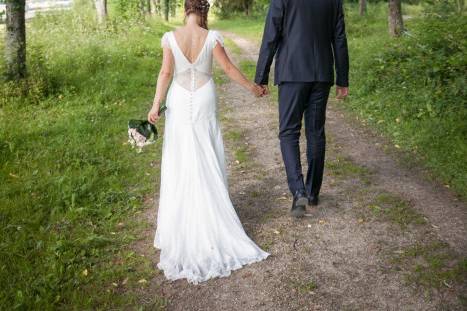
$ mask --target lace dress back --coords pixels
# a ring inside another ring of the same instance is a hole
[[[209,31],[206,37],[203,45],[196,59],[191,63],[185,55],[184,55],[177,41],[173,31],[165,33],[161,41],[162,46],[170,48],[172,52],[175,61],[174,80],[176,82],[185,89],[192,92],[196,91],[208,82],[212,77],[212,50],[215,46],[218,43],[224,46],[223,38],[221,36],[217,31]]]

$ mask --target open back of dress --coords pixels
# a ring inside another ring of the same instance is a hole
[[[202,47],[198,54],[197,58],[192,62],[190,62],[181,49],[176,39],[174,32],[172,31],[164,35],[162,39],[162,45],[170,48],[173,54],[175,63],[174,80],[185,89],[193,92],[200,88],[210,80],[212,76],[212,50],[218,42],[223,46],[223,40],[219,33],[215,31],[209,31]]]

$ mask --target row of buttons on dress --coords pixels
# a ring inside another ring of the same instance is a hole
[[[195,88],[195,69],[193,66],[190,68],[191,74],[191,85],[190,100],[188,110],[189,108],[189,114],[191,121],[192,119],[192,111],[193,99]]]

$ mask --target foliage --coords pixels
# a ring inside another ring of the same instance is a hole
[[[269,6],[270,0],[215,0],[213,9],[215,13],[219,18],[223,19],[227,18],[231,18],[235,16],[263,16]]]
[[[392,40],[377,33],[377,29],[385,29],[382,25],[372,22],[364,18],[349,13],[349,33],[352,64],[351,75],[353,95],[347,106],[388,134],[397,145],[418,155],[428,167],[443,180],[461,193],[466,193],[467,185],[466,167],[467,147],[467,126],[465,122],[467,114],[465,102],[465,73],[467,69],[465,30],[467,26],[466,20],[461,16],[442,17],[438,15],[430,15],[408,22],[408,34],[399,40]],[[352,39],[363,36],[358,28],[361,23],[370,23],[376,34],[357,40]]]
[[[434,15],[439,17],[444,16],[446,17],[452,15],[458,15],[464,11],[464,0],[426,0],[424,2],[425,12],[430,15]]]
[[[116,0],[110,3],[113,8],[114,8],[116,15],[119,18],[130,19],[138,19],[142,17],[141,3],[140,1],[128,0]]]
[[[43,15],[31,20],[28,30],[28,63],[29,77],[25,82],[26,88],[0,82],[1,98],[0,117],[0,226],[2,231],[0,241],[0,309],[46,310],[55,309],[122,309],[135,304],[135,296],[132,291],[145,285],[138,280],[150,278],[155,272],[149,261],[127,247],[146,228],[144,222],[136,223],[136,213],[141,211],[157,180],[158,173],[157,162],[160,156],[160,143],[149,147],[145,153],[137,154],[127,146],[126,122],[131,118],[144,118],[153,94],[157,68],[161,59],[160,36],[168,29],[158,21],[136,22],[110,22],[107,29],[99,27],[85,11]],[[163,306],[165,302],[154,296],[151,305]]]

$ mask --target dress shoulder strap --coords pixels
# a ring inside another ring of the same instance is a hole
[[[224,39],[220,32],[216,30],[212,30],[211,32],[210,30],[212,41],[212,48],[214,48],[218,42],[223,48],[224,46]]]
[[[170,33],[171,32],[165,32],[162,37],[161,40],[161,47],[166,48],[171,48],[170,39],[169,37]]]

